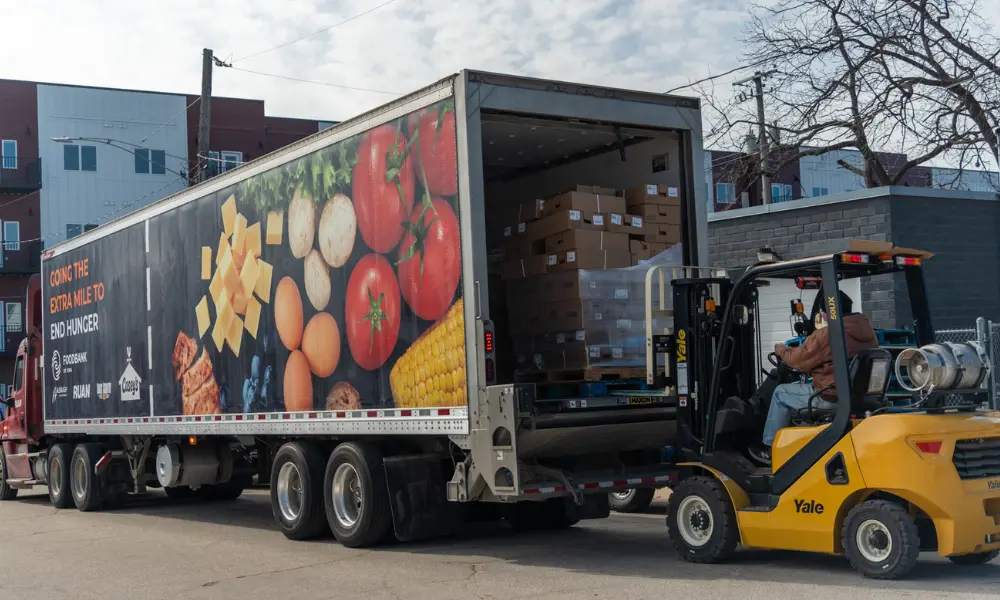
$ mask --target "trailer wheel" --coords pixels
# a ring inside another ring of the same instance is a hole
[[[102,455],[102,450],[99,444],[91,443],[84,443],[78,445],[73,452],[70,464],[71,469],[70,480],[73,501],[78,510],[85,512],[102,510],[104,504],[100,478],[93,472],[97,459]]]
[[[626,513],[636,513],[645,511],[651,504],[655,495],[655,489],[651,488],[636,488],[622,492],[611,493],[609,496],[609,501],[611,508],[617,512]]]
[[[10,486],[7,482],[7,469],[5,453],[1,447],[0,450],[0,501],[6,501],[16,499],[19,490]]]
[[[284,535],[289,539],[298,540],[311,538],[321,535],[327,527],[323,503],[323,458],[318,448],[311,444],[299,442],[290,442],[283,445],[276,454],[273,461],[270,482],[270,495],[272,512]]]
[[[847,514],[842,531],[842,541],[845,554],[853,567],[866,578],[889,580],[904,577],[916,566],[920,549],[919,533],[915,522],[906,509],[898,504],[882,500],[870,500],[856,506]]]
[[[70,462],[73,451],[72,445],[65,443],[53,445],[48,454],[48,461],[47,474],[50,503],[55,507],[61,509],[71,508],[74,504],[70,479],[71,471]]]
[[[324,501],[327,520],[336,538],[345,546],[355,548],[377,545],[386,539],[392,528],[392,516],[382,454],[374,444],[362,442],[341,443],[333,452],[327,462],[324,483]]]
[[[962,555],[952,556],[948,557],[950,561],[957,565],[968,566],[978,566],[992,561],[1000,555],[1000,550],[993,550],[993,551]]]
[[[695,563],[716,563],[728,560],[734,553],[739,540],[738,526],[734,509],[727,492],[716,479],[707,477],[692,477],[681,482],[673,491],[669,499],[666,519],[669,538],[676,550],[685,560]]]

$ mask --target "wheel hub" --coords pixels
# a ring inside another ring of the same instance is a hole
[[[301,476],[297,467],[293,462],[287,462],[280,467],[276,485],[277,491],[277,503],[282,516],[285,520],[291,523],[295,522],[301,513],[303,498]]]
[[[705,500],[698,496],[688,496],[681,501],[677,510],[677,520],[678,532],[686,544],[695,548],[705,546],[711,539],[714,532],[714,520],[711,509]]]
[[[357,524],[361,517],[364,497],[364,492],[359,475],[352,465],[345,463],[338,466],[332,479],[332,497],[335,516],[340,526],[346,529],[351,529]]]
[[[871,563],[877,564],[886,561],[890,556],[893,550],[893,539],[886,525],[877,519],[870,519],[865,521],[858,527],[855,539],[859,552],[864,559]]]

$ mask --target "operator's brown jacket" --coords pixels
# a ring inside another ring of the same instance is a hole
[[[829,327],[815,330],[799,347],[785,348],[779,358],[789,366],[797,370],[808,373],[812,376],[814,389],[818,391],[830,386],[830,389],[822,393],[823,400],[832,401],[837,400],[829,332]],[[868,317],[862,314],[853,314],[844,317],[843,321],[848,358],[852,358],[860,351],[878,346],[878,341]]]

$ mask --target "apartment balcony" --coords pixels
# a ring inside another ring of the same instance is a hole
[[[41,189],[42,185],[41,157],[19,157],[3,156],[0,160],[0,193],[28,193]]]
[[[0,243],[0,273],[7,274],[30,274],[40,272],[40,260],[43,247],[40,241],[27,242]]]

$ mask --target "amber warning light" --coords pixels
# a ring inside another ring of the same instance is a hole
[[[904,256],[896,256],[895,261],[898,266],[920,266],[922,261],[920,257]]]

